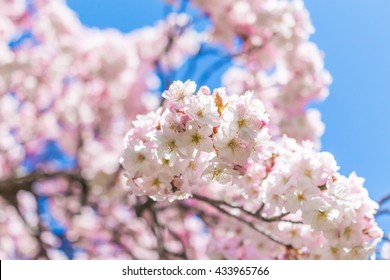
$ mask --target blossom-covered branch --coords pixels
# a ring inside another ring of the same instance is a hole
[[[366,259],[374,254],[382,233],[374,218],[387,215],[386,196],[377,204],[369,198],[362,179],[353,173],[348,178],[340,174],[335,160],[331,154],[319,151],[323,127],[318,110],[308,109],[309,102],[326,98],[331,78],[324,66],[323,55],[310,38],[313,29],[306,9],[301,0],[245,0],[239,1],[169,0],[164,18],[153,25],[127,33],[85,27],[62,0],[0,0],[0,167],[0,259],[48,258],[53,259],[206,259]],[[211,90],[206,86],[197,87],[194,80],[201,84],[214,83],[223,67],[228,67],[218,82],[222,87]],[[385,242],[382,256],[386,258],[389,245]]]
[[[295,248],[302,258],[319,256],[327,258],[363,258],[372,253],[382,234],[375,221],[375,215],[378,205],[370,199],[362,185],[363,180],[352,174],[348,179],[337,172],[338,168],[334,159],[329,153],[316,151],[313,143],[308,141],[301,144],[286,137],[275,141],[271,140],[267,130],[268,117],[261,102],[255,99],[252,92],[247,92],[240,96],[228,96],[222,88],[211,91],[203,85],[197,92],[195,83],[191,81],[175,81],[163,95],[166,100],[164,107],[145,116],[139,116],[130,129],[124,139],[124,154],[121,160],[132,193],[138,196],[148,196],[154,200],[165,201],[183,200],[192,197],[208,204],[229,218],[245,223],[251,229],[256,231],[277,244],[289,248]],[[292,227],[298,243],[292,244],[283,243],[286,227]],[[256,222],[247,220],[244,216],[266,222],[277,222],[276,225],[269,225],[268,233],[256,227]],[[302,245],[302,231],[309,231],[314,239],[310,242],[305,235],[305,241]],[[311,246],[316,246],[323,251],[313,255]],[[268,255],[269,258],[281,257],[284,253],[274,250],[279,256]],[[265,216],[254,214],[260,206]],[[236,206],[231,206],[227,201],[235,200]],[[227,228],[223,236],[228,236],[231,229]],[[293,220],[283,220],[288,214]],[[243,241],[234,244],[241,246]],[[156,172],[150,173],[150,168]],[[222,198],[217,200],[212,197]]]

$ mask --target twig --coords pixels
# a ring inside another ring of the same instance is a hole
[[[390,200],[390,194],[387,195],[381,198],[378,202],[379,205],[381,205]]]
[[[261,206],[259,208],[255,213],[255,215],[256,215],[260,216],[262,211],[263,211],[263,210],[265,206],[265,204],[261,202]]]
[[[390,215],[390,208],[388,209],[383,209],[378,211],[375,216],[377,217],[379,216],[386,215]]]
[[[82,193],[81,198],[81,202],[85,205],[87,199],[88,191],[89,187],[87,182],[82,176],[79,172],[63,171],[46,172],[40,171],[35,171],[27,175],[20,177],[13,177],[5,179],[0,181],[0,195],[4,197],[8,200],[12,200],[12,197],[15,197],[18,191],[22,190],[32,192],[32,187],[33,183],[43,180],[51,179],[59,177],[62,177],[75,182],[79,182],[81,187]]]
[[[137,217],[141,217],[144,211],[151,208],[156,202],[153,200],[149,198],[148,199],[144,204],[139,204],[135,206],[135,212]]]
[[[246,210],[244,208],[232,205],[227,203],[223,201],[216,200],[209,198],[197,195],[194,195],[194,197],[200,198],[204,200],[207,200],[219,206],[224,206],[228,207],[232,209],[237,209],[246,214],[247,215],[260,220],[264,222],[278,222],[282,221],[283,222],[287,222],[297,224],[302,224],[302,222],[300,221],[284,220],[282,219],[290,214],[290,212],[283,213],[279,215],[271,217],[267,217],[263,216],[260,214],[264,207],[264,204],[260,207],[258,211],[254,213]]]
[[[223,208],[219,205],[214,203],[213,200],[208,199],[208,198],[197,195],[193,195],[193,198],[206,203],[213,207],[217,210],[226,215],[232,218],[245,224],[257,232],[278,244],[284,246],[288,249],[292,249],[293,248],[291,244],[284,243],[284,242],[277,239],[276,239],[269,234],[253,225],[253,224],[237,216],[232,214]]]
[[[157,249],[159,256],[160,259],[167,259],[167,252],[164,246],[164,242],[162,232],[162,227],[159,222],[157,215],[153,208],[149,208],[152,218],[153,223],[152,228],[157,240]]]

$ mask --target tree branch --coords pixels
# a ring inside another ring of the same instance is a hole
[[[160,259],[167,259],[167,250],[165,249],[163,236],[162,231],[162,227],[158,219],[157,214],[153,208],[151,207],[149,208],[152,218],[153,224],[151,227],[156,237],[157,241],[157,249],[159,256]]]
[[[381,205],[390,200],[390,194],[387,195],[381,198],[378,202],[379,205]]]
[[[248,211],[241,207],[235,206],[227,203],[223,201],[216,200],[198,195],[194,195],[193,197],[197,199],[206,200],[219,206],[224,206],[228,207],[232,209],[237,209],[247,215],[260,220],[264,222],[278,222],[282,221],[283,222],[287,222],[297,224],[301,224],[303,223],[300,221],[284,220],[282,219],[287,216],[291,213],[289,212],[283,213],[279,215],[271,217],[266,217],[261,215],[261,211],[263,210],[264,206],[264,204],[262,204],[258,211],[255,212],[255,213]]]
[[[377,217],[380,216],[386,215],[390,215],[390,208],[388,209],[383,209],[378,211],[375,216]]]
[[[11,177],[0,181],[0,195],[7,199],[12,201],[16,195],[18,191],[22,190],[32,192],[32,187],[33,183],[44,180],[57,178],[60,177],[65,178],[71,181],[80,183],[82,192],[81,201],[84,206],[87,200],[88,190],[89,189],[87,181],[83,178],[79,172],[61,171],[47,172],[39,171],[35,171],[31,173],[21,177]]]
[[[206,203],[213,207],[217,210],[226,215],[240,222],[245,224],[257,232],[274,242],[278,244],[287,248],[288,250],[293,249],[293,245],[285,243],[275,238],[266,232],[258,228],[251,223],[246,220],[242,219],[242,218],[232,214],[217,204],[211,199],[201,196],[197,195],[193,195],[193,198]]]

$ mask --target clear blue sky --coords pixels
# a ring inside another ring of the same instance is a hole
[[[306,0],[305,3],[310,13],[316,32],[312,39],[326,55],[325,59],[326,67],[332,74],[334,81],[330,89],[330,95],[325,102],[314,106],[321,110],[326,127],[326,131],[322,141],[323,150],[333,153],[341,168],[341,172],[346,175],[353,171],[366,178],[366,186],[369,190],[371,197],[377,200],[385,194],[390,192],[390,94],[389,90],[390,74],[390,0],[328,0],[324,1],[312,0]],[[129,0],[67,0],[69,6],[77,12],[82,22],[87,25],[102,28],[112,27],[124,31],[129,31],[146,25],[150,25],[163,16],[163,6],[162,1],[154,0],[133,1]],[[379,220],[388,232],[390,229],[390,218]]]

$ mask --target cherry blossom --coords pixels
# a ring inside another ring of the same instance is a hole
[[[354,173],[344,177],[332,154],[321,150],[321,138],[325,128],[318,110],[310,108],[311,103],[322,101],[328,96],[331,77],[324,65],[324,53],[309,39],[314,30],[302,0],[179,1],[169,0],[169,11],[160,21],[125,34],[114,29],[98,29],[84,26],[63,0],[0,0],[0,154],[0,258],[5,259],[362,259],[389,258],[389,241],[377,224],[376,218],[387,213],[388,196],[376,203],[370,197],[362,179]],[[216,89],[211,90],[206,86],[222,67],[226,68]],[[217,59],[215,64],[207,65],[209,55]]]
[[[219,115],[215,115],[215,111],[210,110],[210,114],[214,117],[213,122],[217,123],[214,127],[202,121],[210,117],[192,118],[189,112],[193,112],[192,108],[200,106],[190,104],[195,103],[202,104],[205,98],[204,92],[211,92],[202,87],[200,92],[194,95],[196,84],[192,81],[175,81],[163,95],[166,99],[165,110],[161,112],[161,116],[156,119],[157,126],[147,134],[142,145],[147,146],[151,149],[149,157],[138,153],[134,155],[133,143],[141,140],[132,127],[125,138],[125,154],[121,159],[122,165],[125,169],[130,185],[137,195],[148,195],[159,200],[179,198],[183,198],[183,193],[188,193],[184,197],[191,196],[191,190],[201,178],[186,182],[185,178],[194,178],[193,174],[187,175],[186,172],[192,173],[192,169],[180,168],[196,161],[198,167],[203,166],[202,174],[206,177],[210,176],[220,182],[225,182],[228,174],[237,174],[240,167],[245,165],[250,159],[252,153],[266,142],[267,138],[261,136],[267,129],[268,118],[264,110],[259,110],[262,106],[261,101],[252,98],[252,93],[247,92],[240,98],[228,98],[222,94],[223,89],[216,89],[210,97],[214,99],[214,106],[218,109]],[[137,162],[142,165],[149,159],[148,165],[154,167],[157,174],[163,173],[164,180],[157,175],[150,176],[149,172],[140,173]],[[234,115],[248,118],[243,120],[237,119]],[[231,116],[227,116],[224,111],[228,111]],[[254,139],[261,139],[264,141],[254,141]],[[178,180],[181,184],[175,184]],[[205,110],[203,114],[209,113]],[[246,129],[244,134],[242,129]]]

